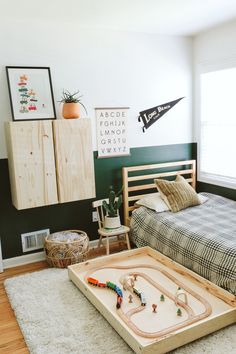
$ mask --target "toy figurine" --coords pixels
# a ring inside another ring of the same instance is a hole
[[[161,294],[160,299],[160,301],[164,302],[165,300],[165,298],[163,294]]]
[[[178,308],[177,311],[177,316],[182,316],[182,312],[180,308]]]
[[[129,298],[129,303],[130,303],[134,302],[131,300],[133,300],[133,296],[130,294],[128,298]]]
[[[157,304],[156,306],[156,304],[152,304],[153,312],[156,313]]]
[[[137,277],[138,275],[137,274],[133,274],[134,280],[135,281],[137,281]]]

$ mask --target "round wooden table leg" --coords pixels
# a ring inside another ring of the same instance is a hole
[[[102,235],[100,235],[100,236],[97,247],[99,248],[101,246],[102,242]]]
[[[129,235],[127,232],[125,235],[127,244],[127,247],[130,251],[131,247],[130,246]]]
[[[106,236],[106,254],[109,255],[109,238],[110,237]]]

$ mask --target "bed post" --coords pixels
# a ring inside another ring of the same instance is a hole
[[[193,160],[191,161],[192,165],[192,177],[191,175],[192,179],[192,186],[196,191],[196,160]]]
[[[129,226],[129,212],[128,207],[129,209],[128,192],[128,175],[127,168],[125,167],[122,168],[123,187],[123,197],[124,215],[124,225]]]

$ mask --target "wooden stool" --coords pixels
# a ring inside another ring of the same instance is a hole
[[[112,229],[108,229],[104,228],[104,220],[105,218],[102,203],[104,199],[96,201],[94,201],[92,205],[95,209],[96,207],[98,222],[99,227],[98,232],[99,236],[98,247],[99,247],[103,244],[103,240],[104,236],[106,239],[106,243],[105,245],[106,249],[106,253],[107,255],[110,253],[109,248],[109,237],[113,236],[117,236],[117,240],[120,240],[120,236],[124,236],[126,243],[128,249],[131,249],[130,245],[129,236],[128,234],[130,230],[130,228],[126,226],[122,225],[118,228]]]

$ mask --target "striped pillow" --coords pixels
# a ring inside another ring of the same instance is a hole
[[[161,196],[172,212],[177,212],[188,207],[198,205],[200,204],[200,201],[198,195],[188,182],[182,176],[178,175],[177,176],[175,181],[169,181],[161,179],[156,179],[155,182],[157,186],[158,191],[160,192]]]

